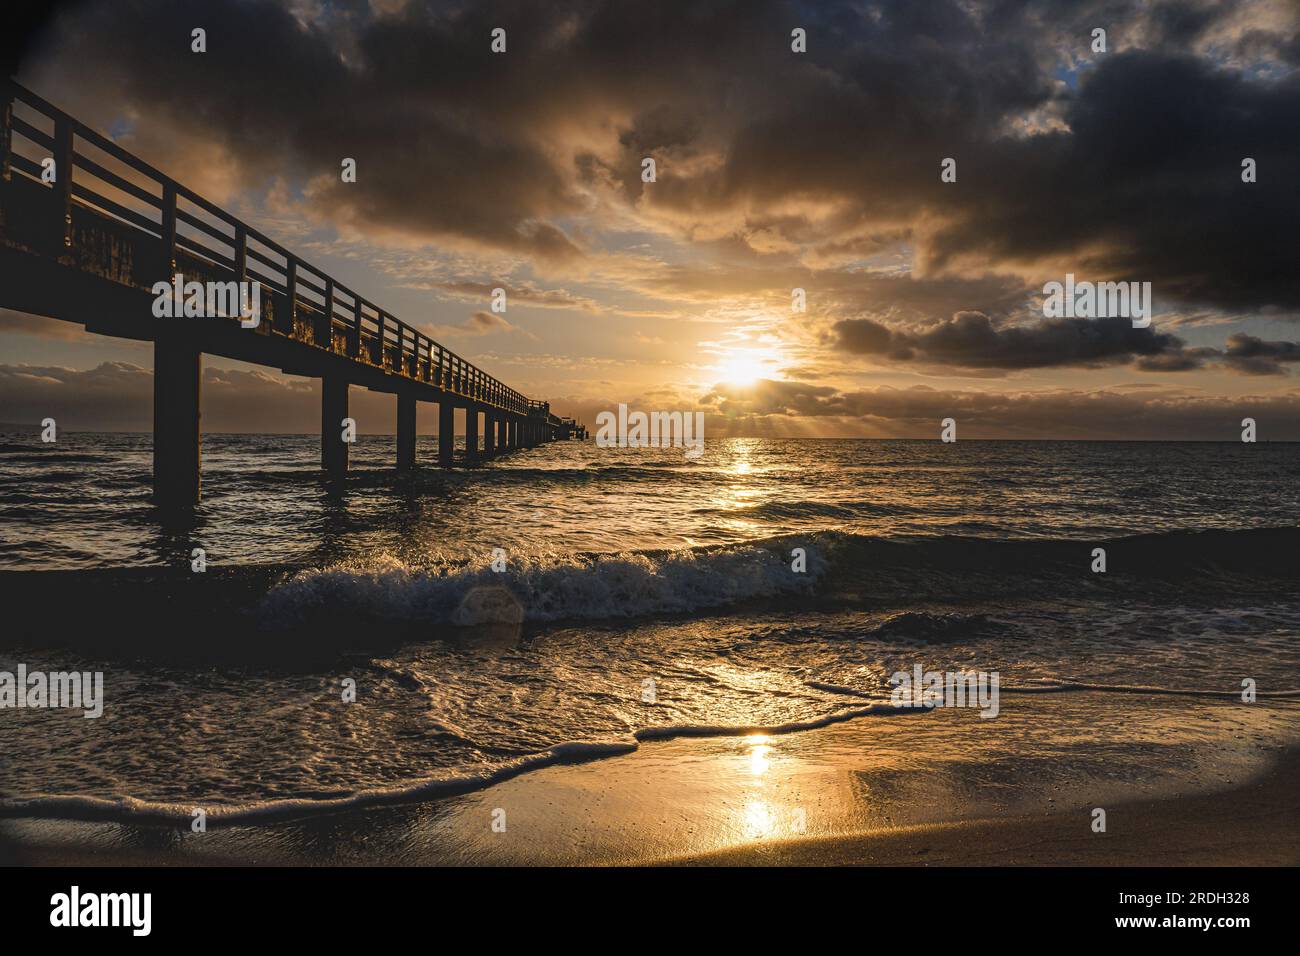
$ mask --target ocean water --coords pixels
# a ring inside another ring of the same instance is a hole
[[[30,435],[0,435],[0,590],[8,612],[0,669],[104,671],[106,704],[100,720],[61,710],[0,709],[0,813],[188,820],[193,805],[217,819],[242,820],[475,788],[547,762],[619,755],[657,737],[799,731],[847,720],[933,721],[933,711],[895,712],[888,675],[910,669],[998,671],[1004,709],[1025,714],[1045,692],[1098,696],[1093,723],[1124,729],[1126,699],[1231,702],[1252,679],[1261,701],[1229,716],[1180,707],[1176,725],[1141,728],[1143,768],[1176,775],[1197,740],[1233,735],[1266,743],[1294,732],[1300,661],[1300,444],[712,440],[697,461],[674,449],[599,449],[591,442],[555,443],[472,468],[394,474],[392,438],[361,438],[341,487],[321,480],[314,437],[207,435],[204,446],[204,501],[191,520],[164,519],[150,504],[150,436],[65,433],[51,446]],[[1076,708],[1059,709],[1020,758],[1036,765],[1098,759]],[[204,548],[207,571],[190,571],[191,549]],[[1107,572],[1093,573],[1094,548],[1106,550]],[[433,461],[434,441],[422,438],[417,456]],[[954,725],[953,733],[978,734],[979,720]]]

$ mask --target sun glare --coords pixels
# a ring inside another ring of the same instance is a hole
[[[714,367],[720,380],[732,385],[745,386],[751,385],[762,378],[771,376],[774,372],[772,360],[766,356],[751,350],[736,350],[722,357]]]

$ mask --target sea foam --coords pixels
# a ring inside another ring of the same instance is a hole
[[[378,619],[469,626],[489,624],[632,618],[649,615],[676,614],[729,606],[760,597],[810,592],[828,568],[825,551],[805,537],[793,545],[774,540],[731,547],[583,555],[507,555],[504,571],[493,571],[486,553],[482,565],[446,563],[430,567],[414,567],[388,555],[298,572],[269,591],[260,610],[267,621],[290,625],[313,613],[346,611]],[[791,550],[800,545],[806,552],[806,570],[793,571]]]

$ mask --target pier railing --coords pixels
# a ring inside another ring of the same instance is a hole
[[[407,325],[260,231],[171,178],[10,79],[0,85],[0,172],[6,181],[17,174],[48,190],[56,214],[41,223],[5,223],[7,235],[28,235],[58,254],[115,281],[146,289],[179,273],[191,278],[260,282],[262,290],[262,321],[250,334],[285,336],[518,416],[533,415],[537,404],[411,326]],[[54,159],[54,182],[44,181],[43,158]],[[97,219],[95,230],[79,228],[78,219],[88,213]],[[140,255],[142,238],[161,253]]]

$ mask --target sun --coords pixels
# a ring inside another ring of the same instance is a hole
[[[722,380],[729,384],[740,386],[752,385],[761,378],[771,373],[764,359],[750,351],[736,351],[721,359],[715,367]]]

